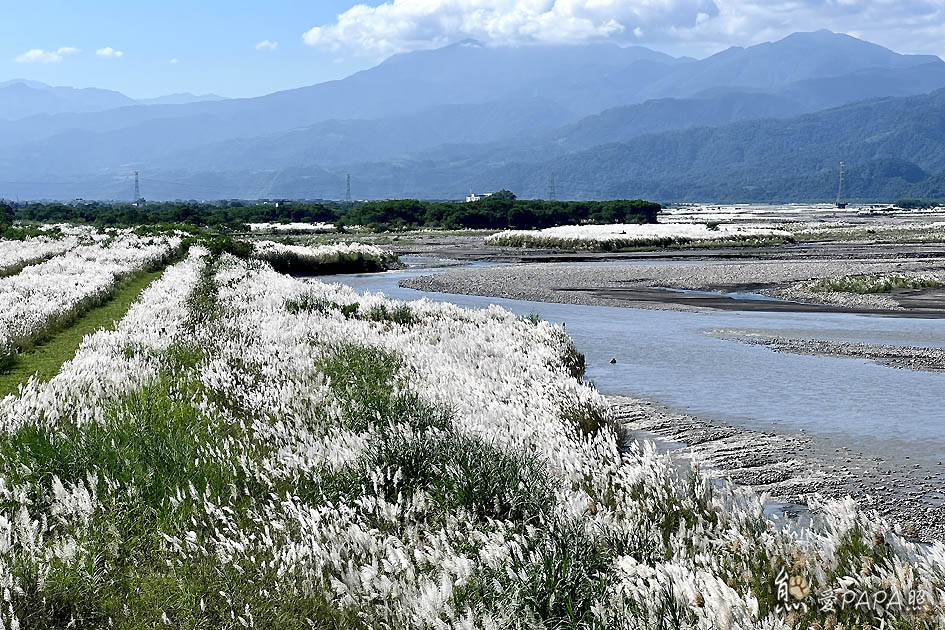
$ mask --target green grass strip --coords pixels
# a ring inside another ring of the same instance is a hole
[[[17,392],[19,385],[26,383],[31,375],[36,374],[40,380],[47,381],[57,374],[64,363],[74,357],[84,337],[102,328],[111,330],[139,297],[146,287],[163,274],[164,268],[136,274],[105,303],[88,311],[80,317],[69,327],[55,334],[46,341],[17,356],[10,367],[0,374],[0,397]]]

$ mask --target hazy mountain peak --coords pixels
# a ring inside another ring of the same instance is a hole
[[[37,81],[22,79],[13,79],[6,81],[0,82],[0,88],[16,85],[23,85],[35,89],[48,89],[52,87],[50,85]]]
[[[751,48],[767,47],[780,50],[789,49],[799,52],[805,51],[809,54],[820,54],[824,55],[837,54],[848,56],[855,56],[860,64],[876,63],[878,68],[890,65],[909,65],[940,59],[933,55],[913,55],[897,53],[880,45],[843,33],[837,33],[824,28],[816,31],[794,33],[774,42],[760,44]]]
[[[136,99],[136,103],[147,105],[171,105],[186,104],[200,102],[226,100],[226,97],[220,96],[212,93],[197,95],[187,92],[181,92],[152,98],[140,99]]]
[[[37,114],[47,114],[89,112],[96,112],[132,104],[133,100],[116,91],[96,88],[80,88],[52,86],[39,82],[20,79],[0,83],[0,119],[14,120]]]

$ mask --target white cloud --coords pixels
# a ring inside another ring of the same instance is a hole
[[[175,57],[173,59],[172,57],[169,61],[170,64],[175,64],[175,65],[180,63],[180,59]]]
[[[658,25],[694,24],[697,13],[718,14],[718,9],[712,0],[531,0],[392,0],[375,7],[358,5],[339,15],[335,24],[315,27],[303,34],[306,44],[335,51],[348,50],[365,56],[380,57],[408,50],[441,46],[465,38],[474,38],[490,44],[562,43],[635,39],[634,30],[646,31]]]
[[[907,52],[934,51],[945,52],[942,37],[945,33],[945,4],[940,0],[468,0],[388,0],[376,7],[358,4],[337,16],[335,23],[313,27],[302,35],[308,45],[334,52],[348,52],[371,58],[382,58],[398,52],[437,47],[470,37],[492,45],[515,45],[535,43],[575,43],[597,41],[647,45],[688,54],[710,53],[730,45],[748,45],[781,37],[796,31],[826,28],[839,32],[859,32],[866,39]]]
[[[123,51],[114,49],[109,46],[96,50],[96,55],[104,57],[114,57],[119,58],[124,55]]]
[[[55,63],[60,62],[67,56],[80,52],[79,49],[72,47],[62,47],[54,51],[47,51],[43,49],[32,49],[22,54],[15,57],[14,61],[18,63]]]
[[[275,50],[278,46],[278,42],[266,39],[260,42],[255,45],[255,49],[258,51],[263,50]]]

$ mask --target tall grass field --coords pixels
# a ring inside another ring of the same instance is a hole
[[[625,439],[604,397],[582,380],[583,358],[560,327],[500,309],[471,310],[426,300],[402,302],[279,271],[281,247],[207,247],[198,242],[143,289],[118,322],[90,333],[51,378],[30,378],[0,401],[0,620],[3,628],[625,628],[629,629],[804,628],[940,628],[945,626],[945,545],[916,543],[893,524],[858,510],[851,500],[813,505],[811,523],[774,522],[764,514],[766,498],[676,463],[652,444]],[[376,259],[389,264],[394,257],[381,250]]]

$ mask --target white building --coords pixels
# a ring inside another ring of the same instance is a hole
[[[478,201],[487,197],[491,197],[494,193],[488,193],[478,194],[472,192],[465,198],[465,202],[468,203]]]

